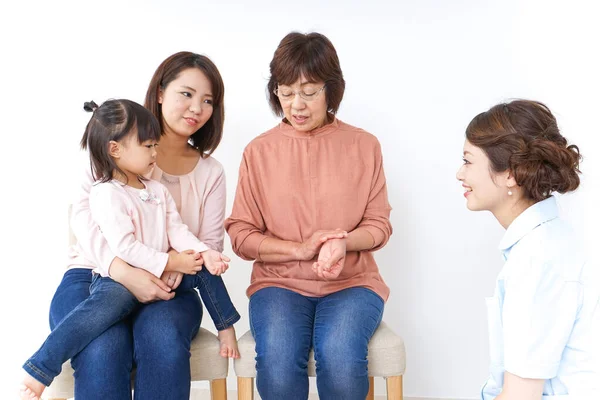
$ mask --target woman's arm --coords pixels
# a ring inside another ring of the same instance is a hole
[[[266,238],[260,243],[258,260],[269,262],[304,261],[313,259],[318,253],[321,247],[327,240],[334,239],[340,239],[345,238],[349,235],[345,231],[339,230],[321,230],[316,232],[308,239],[302,243],[290,241],[286,241],[272,238]]]
[[[387,186],[383,166],[383,159],[379,142],[375,142],[372,154],[374,158],[374,170],[368,202],[362,219],[355,230],[350,232],[347,245],[347,251],[377,250],[383,247],[389,239],[392,233],[392,227],[389,219],[391,207],[388,201]],[[370,243],[367,234],[371,236]]]
[[[544,379],[525,379],[505,371],[504,376],[504,385],[501,394],[494,400],[539,400],[542,398],[544,382]]]

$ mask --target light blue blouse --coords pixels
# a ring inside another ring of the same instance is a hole
[[[497,279],[494,297],[487,299],[491,364],[489,377],[482,390],[481,399],[492,400],[501,393],[504,370],[523,378],[546,379],[542,399],[600,399],[600,269],[598,264],[587,262],[581,246],[570,226],[558,217],[558,208],[554,196],[533,205],[516,218],[507,230],[499,246],[506,262]]]

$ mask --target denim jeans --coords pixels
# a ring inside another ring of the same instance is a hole
[[[285,399],[290,400],[307,400],[309,388],[307,366],[310,349],[314,347],[317,376],[317,386],[320,398],[330,400],[338,399],[342,400],[365,399],[369,389],[367,362],[368,343],[381,321],[384,307],[384,301],[371,290],[359,287],[346,289],[320,298],[304,296],[286,289],[270,287],[259,290],[251,296],[249,305],[251,330],[256,343],[257,390],[263,400]]]
[[[130,376],[132,357],[137,368],[135,399],[188,399],[190,388],[189,352],[191,341],[198,331],[202,314],[202,310],[197,294],[192,288],[197,287],[204,292],[204,297],[212,300],[207,303],[207,308],[212,310],[211,315],[221,316],[214,324],[234,323],[239,317],[226,292],[222,279],[207,281],[202,274],[186,277],[178,289],[174,300],[140,304],[126,288],[108,278],[95,276],[90,286],[91,270],[75,269],[66,273],[55,295],[51,306],[50,321],[53,330],[44,344],[24,366],[26,371],[41,382],[48,385],[60,371],[62,363],[71,357],[75,374],[75,395],[80,394],[82,398],[131,399]]]

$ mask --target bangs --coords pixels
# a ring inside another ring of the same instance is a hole
[[[325,82],[327,78],[326,73],[326,65],[323,65],[325,61],[322,56],[316,55],[317,53],[313,52],[312,46],[307,45],[297,49],[292,49],[283,57],[286,61],[279,64],[273,74],[277,79],[277,84],[292,85],[303,76],[308,82],[312,83],[321,81]]]
[[[158,121],[147,109],[136,103],[131,102],[129,105],[131,109],[127,111],[134,118],[128,118],[128,122],[124,131],[129,133],[134,126],[137,131],[137,139],[140,144],[148,140],[159,141],[161,134],[161,129]]]

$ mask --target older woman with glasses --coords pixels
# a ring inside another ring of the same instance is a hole
[[[324,35],[289,33],[280,43],[270,64],[271,77],[268,83],[271,107],[276,115],[284,117],[281,123],[253,140],[244,151],[232,214],[225,224],[234,250],[241,258],[254,261],[251,283],[248,289],[251,332],[256,342],[257,386],[262,399],[308,399],[307,365],[310,350],[314,347],[317,370],[317,385],[321,399],[364,399],[368,393],[367,346],[380,322],[389,291],[380,274],[372,253],[386,244],[392,232],[381,150],[378,140],[366,131],[344,123],[335,117],[344,93],[345,83],[335,48]]]

